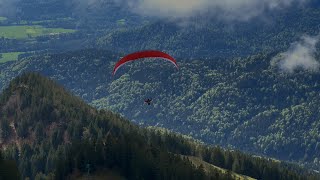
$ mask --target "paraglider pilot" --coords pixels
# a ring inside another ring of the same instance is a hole
[[[144,102],[148,104],[148,105],[152,105],[151,104],[152,99],[149,99],[149,98],[144,101]]]

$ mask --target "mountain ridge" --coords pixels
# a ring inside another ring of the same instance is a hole
[[[93,105],[101,109],[106,108],[120,113],[135,123],[145,126],[152,126],[165,127],[171,130],[200,139],[205,142],[241,150],[278,159],[287,160],[313,166],[313,168],[318,169],[317,150],[317,131],[318,123],[316,113],[318,97],[316,95],[319,88],[319,74],[301,70],[292,74],[282,73],[277,67],[270,64],[275,53],[250,56],[246,58],[236,58],[227,60],[221,59],[212,59],[212,61],[190,60],[180,60],[180,71],[176,72],[168,64],[159,62],[151,62],[135,63],[127,66],[119,71],[119,77],[112,79],[111,73],[114,61],[119,59],[119,55],[111,54],[102,51],[88,50],[56,55],[42,56],[21,60],[2,70],[2,77],[0,83],[7,84],[8,80],[25,71],[37,71],[49,76],[64,85],[69,90]],[[154,105],[147,109],[141,101],[147,96],[151,97],[156,94]],[[296,147],[299,141],[307,142],[296,151],[289,147]],[[144,78],[140,78],[141,73],[148,76]],[[302,118],[310,120],[305,122]],[[294,132],[299,129],[299,133]]]
[[[244,22],[226,22],[213,19],[200,21],[206,17],[195,17],[189,20],[196,25],[190,25],[180,26],[177,22],[166,19],[157,21],[141,26],[125,30],[109,32],[97,40],[96,47],[110,49],[114,51],[127,52],[132,52],[145,49],[160,49],[168,52],[173,55],[185,58],[198,58],[202,59],[244,57],[264,52],[280,51],[288,48],[290,44],[298,40],[303,34],[316,35],[320,32],[319,8],[316,6],[306,6],[305,8],[297,7],[292,8],[278,12],[273,12],[269,14],[264,18],[260,17]]]
[[[142,177],[166,179],[172,175],[178,177],[182,176],[188,179],[206,179],[214,177],[221,179],[233,179],[231,174],[225,174],[213,169],[209,174],[204,173],[203,166],[194,167],[188,159],[170,155],[170,153],[176,153],[184,155],[203,157],[203,160],[226,168],[231,167],[238,173],[250,174],[262,179],[273,176],[279,179],[298,179],[302,178],[294,171],[287,169],[287,165],[253,157],[237,152],[225,151],[217,147],[208,147],[195,143],[173,134],[161,133],[142,129],[117,115],[107,111],[98,111],[87,105],[77,97],[73,96],[51,80],[34,73],[27,73],[14,79],[0,96],[1,116],[5,118],[1,120],[1,139],[10,137],[10,129],[4,129],[6,122],[12,118],[18,134],[23,139],[20,150],[14,145],[10,145],[4,152],[4,157],[15,160],[18,164],[22,177],[53,177],[60,179],[77,169],[82,173],[86,172],[86,164],[90,164],[93,171],[106,167],[111,169],[118,167],[117,172],[130,179],[138,179]],[[241,165],[236,163],[238,161],[251,166],[261,164],[265,169],[261,169],[257,166],[253,169],[241,169]],[[305,177],[312,179],[316,177],[303,170]],[[59,124],[48,131],[48,127],[55,123]],[[227,158],[231,159],[229,163],[223,159]],[[20,99],[14,102],[11,98]],[[170,171],[175,167],[178,171]],[[190,170],[186,175],[186,168]]]

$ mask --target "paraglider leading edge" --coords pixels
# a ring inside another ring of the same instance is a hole
[[[176,68],[179,69],[178,65],[175,59],[168,54],[160,51],[154,50],[148,50],[144,51],[141,51],[137,52],[127,55],[119,60],[116,64],[113,70],[113,73],[111,74],[115,75],[115,74],[120,67],[129,62],[144,58],[161,58],[170,62],[175,65]]]

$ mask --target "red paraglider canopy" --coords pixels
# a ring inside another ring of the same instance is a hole
[[[137,52],[127,55],[118,61],[115,66],[113,72],[113,76],[119,68],[125,64],[129,62],[137,60],[143,58],[151,58],[153,57],[158,58],[162,58],[165,60],[167,60],[175,65],[175,66],[178,70],[178,66],[177,63],[175,59],[169,55],[163,52],[155,50],[145,50],[147,51],[143,51]]]

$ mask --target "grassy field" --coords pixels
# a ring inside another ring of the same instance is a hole
[[[31,37],[35,37],[43,35],[55,34],[60,33],[71,33],[76,31],[71,29],[55,28],[45,28],[41,26],[36,26],[38,25],[34,26],[0,26],[0,37],[3,37],[13,39],[26,39]]]
[[[187,157],[195,166],[200,167],[198,166],[203,165],[205,172],[209,172],[215,169],[216,169],[223,173],[227,173],[228,171],[225,169],[215,166],[204,161],[197,157],[191,156],[184,156],[180,155],[183,157]],[[241,180],[254,180],[256,179],[243,175],[232,172],[231,173],[231,174],[234,179]]]
[[[0,63],[4,63],[10,61],[15,61],[17,60],[19,55],[24,53],[22,52],[11,52],[9,53],[0,53],[1,54],[0,59]]]
[[[58,18],[53,20],[53,19],[44,20],[30,21],[22,20],[18,22],[12,23],[11,25],[19,26],[24,25],[39,25],[43,23],[61,22],[64,21],[73,21],[74,19],[70,17],[66,17],[64,18]]]

